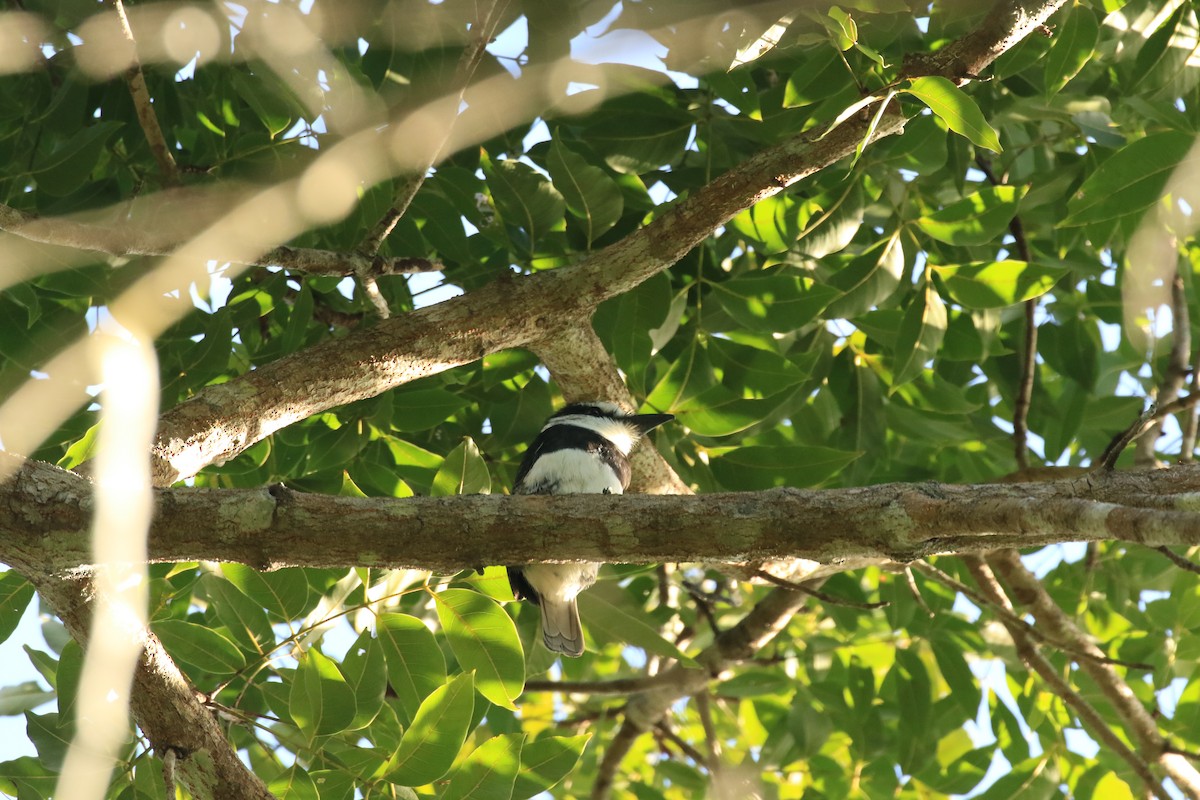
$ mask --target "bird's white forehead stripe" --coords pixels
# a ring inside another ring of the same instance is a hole
[[[613,443],[623,454],[628,455],[640,437],[639,432],[630,425],[611,418],[572,414],[565,416],[553,418],[541,429],[544,431],[555,425],[569,425],[593,431]]]

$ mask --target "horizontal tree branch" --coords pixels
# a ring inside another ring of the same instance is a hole
[[[636,563],[671,561],[737,562],[802,557],[828,564],[866,556],[908,561],[935,554],[1035,546],[1067,541],[1124,540],[1152,546],[1200,544],[1200,516],[1191,493],[1200,488],[1200,466],[1181,466],[1169,470],[1099,475],[1053,483],[960,485],[894,484],[839,490],[777,489],[754,493],[726,493],[691,496],[652,495],[492,496],[361,498],[296,493],[285,488],[159,490],[149,552],[153,561],[219,560],[245,563],[258,568],[371,566],[395,568],[413,567],[446,572],[487,565],[576,560]],[[93,486],[83,478],[44,463],[26,462],[0,490],[0,503],[10,511],[0,522],[0,559],[15,566],[67,568],[91,563],[89,536]],[[1137,504],[1149,496],[1162,507],[1175,493],[1178,508],[1141,508]]]

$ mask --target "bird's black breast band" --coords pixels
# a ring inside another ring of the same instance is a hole
[[[539,458],[553,452],[570,449],[584,451],[598,458],[613,470],[623,489],[628,487],[631,476],[630,460],[601,434],[588,428],[567,424],[556,424],[541,432],[525,453],[516,478],[514,492],[522,494],[555,494],[555,486],[551,484],[526,486],[523,481]]]

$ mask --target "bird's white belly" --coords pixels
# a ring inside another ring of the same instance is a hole
[[[591,586],[595,581],[600,564],[588,562],[580,563],[548,564],[527,565],[523,570],[525,578],[543,600],[547,598],[565,602],[573,601],[581,591]]]
[[[546,454],[540,457],[522,481],[526,486],[553,485],[553,494],[580,493],[602,493],[623,494],[623,488],[616,473],[598,456],[576,450],[561,450]]]

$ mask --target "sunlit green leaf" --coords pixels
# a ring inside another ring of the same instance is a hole
[[[895,363],[892,389],[909,381],[924,369],[927,363],[935,357],[939,349],[947,328],[947,312],[943,301],[931,282],[926,281],[915,302],[910,305],[903,318],[895,347]]]
[[[445,682],[447,673],[445,660],[432,633],[421,620],[404,614],[386,613],[378,617],[377,633],[385,654],[388,681],[407,717],[406,722],[414,716],[421,704],[434,690]]]
[[[1085,181],[1068,205],[1069,216],[1058,224],[1065,226],[1074,226],[1116,219],[1136,214],[1160,199],[1167,180],[1179,168],[1194,169],[1200,154],[1193,150],[1194,136],[1173,130],[1151,134],[1133,141],[1103,162]]]
[[[816,446],[746,446],[724,451],[710,460],[713,473],[725,489],[735,491],[754,491],[783,486],[809,487],[819,485],[856,459],[860,454]]]
[[[830,287],[815,284],[812,280],[781,267],[760,273],[713,284],[713,297],[737,324],[751,331],[785,332],[798,329],[814,319],[840,292]]]
[[[590,164],[556,138],[551,144],[547,165],[555,187],[562,195],[571,214],[581,220],[586,239],[589,245],[615,225],[622,215],[624,207],[623,198],[619,188],[610,176],[601,169]]]
[[[589,734],[569,737],[548,736],[532,741],[526,741],[521,752],[521,768],[514,786],[513,800],[525,800],[540,792],[548,791],[575,767],[589,739]]]
[[[486,462],[483,458],[477,445],[471,438],[467,437],[448,454],[434,479],[431,494],[435,496],[442,496],[464,494],[489,494],[491,490],[491,476]]]
[[[397,750],[382,769],[382,776],[391,782],[405,786],[422,786],[440,778],[449,770],[466,738],[474,705],[473,674],[463,673],[430,694],[421,704],[410,726],[404,733]]]
[[[950,266],[934,266],[935,273],[944,283],[954,301],[968,308],[982,309],[1008,306],[1041,296],[1051,289],[1059,279],[1068,273],[1066,269],[1010,260],[994,262],[987,262]]]
[[[509,734],[492,737],[479,746],[459,765],[445,790],[440,796],[441,800],[507,800],[513,796],[514,784],[522,766],[522,750],[525,736],[518,734]]]
[[[245,658],[238,647],[224,635],[204,626],[180,620],[170,619],[152,623],[152,629],[159,638],[173,659],[201,671],[221,675],[233,674],[245,666]]]
[[[5,641],[14,631],[34,595],[34,587],[19,574],[11,569],[0,574],[0,642]]]
[[[443,630],[462,669],[476,671],[475,686],[482,695],[495,704],[506,708],[515,709],[513,701],[523,690],[525,678],[525,657],[514,623],[496,601],[485,595],[471,590],[451,588],[433,595]]]
[[[977,146],[999,153],[1001,148],[997,133],[987,122],[975,101],[950,81],[940,76],[929,76],[911,79],[909,87],[904,91],[916,97],[928,106],[932,112],[944,121],[950,129],[964,136]]]
[[[355,719],[356,709],[354,692],[333,662],[315,649],[310,649],[301,657],[299,665],[294,674],[290,695],[289,710],[294,722],[311,737],[333,734],[348,728]]]
[[[934,213],[918,218],[915,223],[927,234],[940,241],[953,245],[975,245],[996,242],[1002,237],[1017,212],[1019,203],[1025,192],[1025,187],[997,186],[983,189]]]

